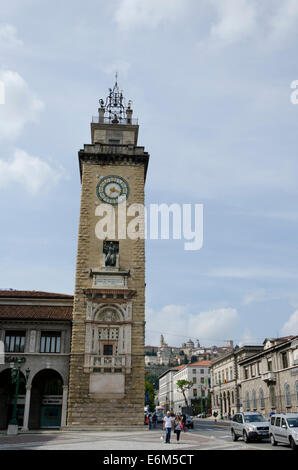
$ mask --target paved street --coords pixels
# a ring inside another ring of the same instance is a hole
[[[35,449],[40,450],[151,450],[224,450],[290,450],[290,448],[282,445],[273,448],[269,442],[253,443],[246,444],[241,440],[234,442],[231,439],[229,426],[223,423],[216,423],[206,420],[196,420],[194,429],[181,434],[181,442],[177,445],[175,434],[172,434],[171,444],[165,444],[160,438],[162,433],[160,424],[158,429],[150,430],[144,425],[144,431],[126,432],[82,432],[78,433],[70,432],[53,432],[21,434],[17,436],[8,436],[4,434],[0,434],[0,450],[31,450]]]

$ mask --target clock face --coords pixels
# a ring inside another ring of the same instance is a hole
[[[102,178],[98,183],[96,189],[96,193],[98,198],[102,201],[109,204],[118,205],[118,199],[120,196],[122,200],[128,199],[129,190],[129,186],[127,182],[124,178],[117,176],[111,176],[107,176]]]

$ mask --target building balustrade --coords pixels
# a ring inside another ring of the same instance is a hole
[[[261,377],[264,382],[275,382],[276,380],[276,373],[271,371],[268,371],[268,372],[261,374]]]
[[[124,355],[113,356],[93,355],[86,355],[85,360],[85,367],[87,367],[93,369],[110,369],[119,368],[119,369],[127,366],[126,356]]]

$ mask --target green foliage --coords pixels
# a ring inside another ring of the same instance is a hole
[[[152,411],[153,411],[155,407],[154,402],[154,398],[155,394],[153,385],[151,383],[146,380],[145,383],[145,394],[148,394],[149,398],[149,402],[147,403],[149,406],[149,410]]]
[[[158,390],[159,388],[159,376],[157,374],[151,373],[146,373],[145,380],[150,383],[151,383],[154,388],[154,390]]]
[[[188,381],[184,379],[181,379],[176,382],[178,389],[178,390],[182,392],[191,388],[195,384],[191,381]]]
[[[188,407],[188,403],[186,398],[185,391],[193,387],[194,383],[192,381],[188,381],[184,379],[181,379],[176,382],[178,390],[179,391],[182,393],[185,401],[186,407]]]
[[[211,398],[209,394],[208,397],[202,398],[200,397],[196,399],[193,399],[192,402],[193,414],[195,415],[199,414],[203,412],[207,413],[208,410],[211,409]]]

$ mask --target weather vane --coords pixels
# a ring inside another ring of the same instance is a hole
[[[99,102],[101,108],[105,108],[105,112],[107,112],[107,117],[110,122],[115,123],[120,123],[125,121],[126,117],[126,109],[131,109],[131,102],[129,99],[127,107],[126,105],[122,90],[119,89],[118,82],[118,71],[115,74],[115,83],[113,88],[109,88],[109,94],[106,99],[107,100],[100,99]]]

